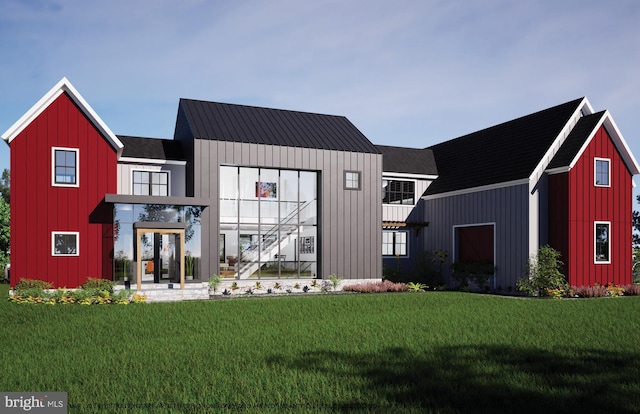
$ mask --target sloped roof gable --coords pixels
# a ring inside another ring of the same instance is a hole
[[[65,76],[35,104],[17,121],[1,136],[9,144],[34,120],[52,103],[62,94],[66,93],[114,148],[120,155],[123,145],[113,132],[109,128],[69,81]]]
[[[379,151],[346,117],[231,104],[185,99],[181,99],[179,110],[183,111],[190,129],[195,138],[204,139],[296,147],[370,153],[379,153]]]
[[[520,180],[528,179],[539,166],[545,155],[569,122],[583,106],[585,99],[581,98],[448,141],[430,147],[434,154],[438,169],[438,177],[427,190],[425,196]]]
[[[558,151],[550,163],[547,169],[552,169],[565,167],[569,167],[574,159],[578,154],[585,143],[593,133],[596,127],[600,124],[605,112],[603,111],[597,113],[585,116],[580,119]]]
[[[594,114],[585,116],[580,119],[550,163],[547,170],[566,170],[572,168],[578,160],[601,126],[604,126],[630,172],[634,175],[640,173],[640,167],[608,111],[602,111]]]

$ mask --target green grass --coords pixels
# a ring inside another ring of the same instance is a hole
[[[640,297],[569,300],[520,299],[447,292],[364,295],[331,295],[254,299],[238,299],[122,306],[22,305],[2,301],[0,389],[7,391],[68,391],[71,412],[235,412],[434,412],[449,413],[488,412],[640,412]],[[6,298],[7,286],[1,286],[0,294]]]

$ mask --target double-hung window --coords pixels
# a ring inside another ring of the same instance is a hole
[[[165,171],[133,171],[133,195],[169,196],[169,173]]]
[[[78,172],[79,160],[79,149],[54,147],[52,149],[52,186],[73,187],[79,187],[79,176]]]
[[[610,160],[601,158],[595,158],[595,173],[594,182],[595,186],[602,187],[610,187]]]
[[[407,232],[403,231],[383,231],[383,244],[382,248],[383,252],[383,256],[407,256]]]

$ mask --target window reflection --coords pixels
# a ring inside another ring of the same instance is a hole
[[[317,277],[317,173],[310,171],[284,170],[246,167],[225,167],[220,168],[220,242],[225,244],[219,249],[225,252],[220,264],[222,277],[243,279],[256,278]],[[235,190],[233,184],[238,185]]]
[[[115,281],[134,280],[134,267],[133,263],[135,259],[134,238],[134,231],[133,226],[135,222],[178,223],[185,223],[185,256],[189,257],[189,264],[193,269],[193,280],[207,280],[200,275],[201,250],[201,221],[202,207],[196,206],[180,206],[157,204],[114,204],[114,257],[113,261]]]

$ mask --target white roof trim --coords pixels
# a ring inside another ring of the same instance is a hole
[[[508,187],[519,185],[528,184],[529,180],[526,178],[522,179],[514,180],[506,182],[498,183],[472,188],[467,188],[439,194],[428,195],[421,197],[424,200],[429,200],[460,195],[503,188]]]
[[[603,125],[611,137],[622,158],[632,174],[633,175],[640,174],[640,167],[632,152],[631,151],[608,110],[605,113]]]
[[[529,185],[531,191],[536,186],[538,181],[564,142],[583,114],[588,115],[593,114],[593,108],[586,97],[585,97],[575,111],[548,149],[528,179]]]
[[[126,163],[143,164],[166,165],[186,165],[187,161],[175,160],[154,159],[148,158],[122,157],[121,157],[118,160],[119,163]]]
[[[406,178],[410,179],[429,180],[434,180],[439,177],[436,175],[432,175],[414,174],[410,173],[390,172],[384,172],[383,170],[383,178]]]
[[[9,144],[35,119],[53,102],[63,93],[67,93],[94,125],[118,152],[118,156],[122,153],[123,144],[109,128],[73,86],[65,76],[50,90],[1,136]]]
[[[585,141],[579,150],[569,164],[569,169],[573,168],[584,152],[592,140],[598,130],[602,124],[604,120],[604,115],[594,127]]]
[[[551,169],[547,169],[545,172],[549,175],[552,175],[561,173],[565,173],[569,171],[570,169],[570,167],[565,167],[567,166],[563,167],[559,167]]]
[[[627,167],[633,175],[640,174],[640,167],[619,130],[609,111],[608,110],[603,113],[601,118],[590,133],[588,137],[567,167],[561,167],[545,171],[550,174],[568,171],[573,168],[580,158],[595,136],[597,131],[603,125],[609,134],[615,146]]]

